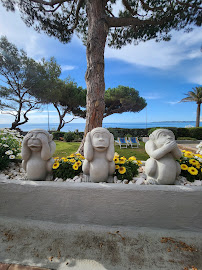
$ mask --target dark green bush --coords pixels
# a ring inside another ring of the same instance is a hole
[[[111,132],[114,136],[115,139],[117,139],[117,137],[126,137],[127,134],[130,134],[132,138],[133,137],[143,137],[148,136],[148,130],[151,128],[143,129],[133,129],[117,128],[108,128],[109,132]]]
[[[57,131],[53,132],[52,131],[53,139],[54,140],[58,140],[62,137],[64,137],[65,132]]]
[[[75,133],[70,131],[68,132],[66,132],[64,136],[64,140],[67,142],[72,142],[76,137]]]
[[[190,134],[190,129],[188,128],[178,128],[177,130],[177,134],[178,138],[181,137],[191,137]]]
[[[195,139],[202,140],[202,127],[196,127],[194,128],[189,128],[190,132],[190,137],[197,138]]]

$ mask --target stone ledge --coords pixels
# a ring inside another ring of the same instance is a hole
[[[0,181],[0,216],[11,218],[27,219],[67,224],[87,224],[107,226],[128,226],[169,229],[179,229],[195,231],[202,231],[202,213],[201,209],[202,201],[202,187],[197,187],[191,186],[187,187],[183,186],[148,186],[124,185],[101,183],[103,184],[87,183],[64,183],[37,181],[24,181],[16,180],[14,181]]]

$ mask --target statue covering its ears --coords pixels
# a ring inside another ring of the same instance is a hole
[[[114,139],[113,135],[106,128],[98,127],[87,133],[84,145],[84,155],[85,159],[82,167],[85,177],[84,181],[89,182],[113,182],[113,176],[112,176],[115,171],[115,164],[113,160],[114,156]]]

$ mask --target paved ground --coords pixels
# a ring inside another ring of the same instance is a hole
[[[178,146],[181,150],[185,150],[190,151],[194,153],[196,153],[197,149],[196,147],[198,144],[199,143],[195,144],[178,144]]]
[[[47,268],[43,268],[37,267],[27,266],[16,264],[8,264],[0,263],[0,270],[52,270]]]

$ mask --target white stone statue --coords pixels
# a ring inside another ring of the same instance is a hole
[[[52,157],[55,151],[56,145],[54,141],[52,140],[53,136],[46,131],[42,129],[34,129],[30,131],[29,131],[25,137],[24,138],[22,144],[22,160],[23,158],[22,165],[23,169],[25,170],[27,174],[27,178],[30,180],[48,180],[46,181],[52,180],[52,168],[54,161]]]
[[[145,145],[145,149],[147,153],[150,157],[146,162],[145,167],[145,173],[147,176],[147,182],[162,185],[174,184],[175,180],[179,175],[181,171],[180,164],[176,160],[182,156],[182,152],[179,149],[176,143],[174,135],[172,131],[165,129],[156,129],[149,137],[149,141],[147,141]]]
[[[83,181],[90,182],[113,182],[113,178],[112,176],[115,171],[115,164],[113,160],[114,154],[114,139],[113,135],[106,128],[98,127],[87,133],[84,145],[84,156],[85,158],[82,169],[85,176]]]

